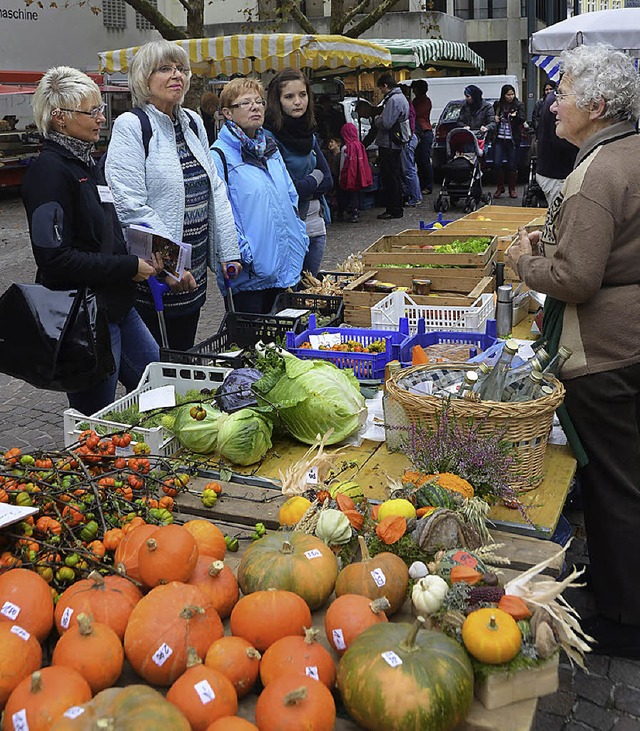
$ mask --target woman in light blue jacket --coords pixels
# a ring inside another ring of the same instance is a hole
[[[139,49],[131,63],[130,84],[135,110],[118,117],[114,125],[106,162],[106,175],[120,222],[125,227],[133,224],[146,225],[168,238],[192,244],[191,266],[179,282],[166,278],[171,289],[163,298],[169,345],[172,349],[185,350],[194,345],[200,310],[206,297],[207,265],[214,271],[226,271],[227,263],[235,262],[235,271],[241,271],[238,243],[231,210],[224,186],[211,161],[205,128],[199,116],[182,108],[181,104],[189,86],[190,71],[187,53],[175,44],[162,40],[146,44]],[[159,328],[149,287],[139,285],[136,308],[155,337],[160,342]]]
[[[227,83],[220,97],[220,106],[226,121],[211,149],[219,176],[227,181],[227,189],[232,208],[239,240],[242,271],[232,283],[234,304],[237,311],[266,314],[270,312],[278,293],[289,287],[294,287],[300,280],[303,262],[309,246],[305,225],[298,215],[298,196],[275,141],[263,130],[264,114],[264,89],[257,79],[239,78]],[[218,281],[221,291],[225,291],[225,281],[220,273]]]

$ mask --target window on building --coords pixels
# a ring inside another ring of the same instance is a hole
[[[118,29],[122,30],[126,28],[126,4],[124,0],[102,0],[102,5],[103,25],[105,28]]]
[[[136,29],[141,30],[153,30],[154,26],[136,10],[135,17]],[[157,0],[149,0],[150,4],[157,9],[158,5]]]

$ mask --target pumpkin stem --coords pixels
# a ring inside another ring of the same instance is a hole
[[[307,689],[303,686],[287,694],[284,698],[284,705],[289,706],[296,705],[302,701],[307,697]]]
[[[303,627],[305,633],[304,642],[307,644],[312,644],[316,642],[316,638],[319,633],[319,630],[313,628],[309,628]]]
[[[358,536],[358,542],[360,549],[362,557],[362,561],[368,561],[371,557],[365,540],[363,536]]]
[[[116,727],[116,723],[114,717],[104,717],[96,720],[95,727],[101,731],[115,731]]]
[[[43,687],[42,680],[41,671],[34,671],[31,675],[31,684],[30,689],[31,693],[37,693],[41,691]]]
[[[374,614],[378,614],[381,612],[385,612],[392,607],[386,596],[384,596],[379,598],[372,601],[369,606],[371,610]]]
[[[213,578],[217,577],[220,574],[224,567],[223,561],[217,560],[211,563],[208,570],[208,574]]]
[[[87,578],[93,582],[95,587],[102,587],[105,583],[103,575],[96,570],[90,572]]]
[[[488,626],[488,630],[495,631],[499,629],[498,625],[496,621],[495,615],[491,614]]]
[[[290,541],[286,540],[284,540],[282,545],[281,552],[285,554],[292,554],[293,552],[293,547]]]
[[[150,551],[155,551],[157,548],[157,543],[155,539],[151,538],[149,538],[146,542],[147,549]]]
[[[92,618],[88,615],[84,613],[80,613],[77,618],[79,629],[80,634],[83,636],[91,635],[93,631],[93,625]]]
[[[196,649],[192,646],[189,646],[187,650],[187,662],[186,666],[189,668],[202,664],[202,661],[198,654]]]
[[[261,657],[261,653],[254,647],[250,647],[246,649],[246,654],[249,659],[254,660],[260,660],[262,656]]]
[[[191,619],[197,614],[204,614],[205,612],[204,608],[196,606],[190,605],[184,607],[181,611],[179,615],[180,619]]]
[[[412,626],[408,635],[399,645],[402,650],[406,652],[413,652],[418,649],[415,642],[417,637],[418,632],[423,626],[425,622],[424,618],[422,616],[418,616]]]

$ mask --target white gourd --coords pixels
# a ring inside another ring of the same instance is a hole
[[[439,610],[449,589],[447,582],[437,575],[429,575],[418,580],[414,586],[412,592],[412,602],[417,611],[421,614],[429,615]]]
[[[352,537],[351,525],[346,515],[339,510],[333,509],[326,509],[321,512],[316,526],[315,533],[318,538],[328,545],[339,545],[347,543]]]

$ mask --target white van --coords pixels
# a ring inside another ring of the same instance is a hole
[[[434,77],[422,79],[428,83],[429,88],[427,93],[432,102],[431,123],[435,127],[445,106],[449,101],[464,98],[464,88],[471,84],[479,87],[482,91],[484,99],[496,99],[500,97],[500,93],[503,85],[510,84],[514,87],[518,98],[522,99],[520,84],[515,75],[486,75],[484,76]],[[410,84],[417,79],[409,79],[400,83],[404,85]]]

